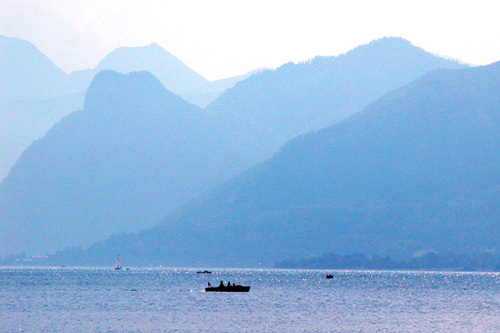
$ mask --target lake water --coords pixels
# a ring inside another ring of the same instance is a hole
[[[136,269],[117,271],[110,269],[30,268],[0,268],[0,332],[500,332],[500,273],[412,272],[290,270],[214,270],[212,274],[198,274],[192,269]],[[251,286],[250,293],[205,293],[204,288],[209,280],[215,286],[221,280]],[[334,279],[325,279],[327,273],[334,273]]]

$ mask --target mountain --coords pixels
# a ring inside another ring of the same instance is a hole
[[[55,65],[32,44],[20,39],[0,36],[0,180],[4,178],[24,150],[34,141],[42,137],[49,129],[66,115],[83,107],[85,94],[93,78],[99,71],[113,69],[124,73],[147,70],[159,77],[164,85],[187,100],[199,105],[207,105],[225,90],[231,87],[237,82],[251,75],[252,73],[237,77],[211,82],[203,78],[156,44],[152,44],[146,47],[124,48],[117,49],[104,58],[96,68],[74,72],[68,75]]]
[[[0,101],[13,101],[33,99],[47,99],[74,93],[77,92],[68,81],[68,75],[61,70],[55,65],[32,44],[23,40],[0,35]]]
[[[11,38],[0,35],[0,180],[4,178],[24,149],[35,140],[43,136],[48,129],[69,113],[78,109],[82,104],[84,95],[70,77],[55,65],[32,44],[26,41],[15,38]]]
[[[199,91],[204,89],[209,85],[209,81],[193,71],[174,56],[166,51],[157,44],[154,43],[147,46],[141,47],[122,47],[115,50],[105,57],[97,66],[94,70],[97,72],[104,70],[113,70],[120,73],[127,73],[140,70],[144,71],[148,71],[157,77],[168,90],[182,97],[186,91]]]
[[[437,57],[400,38],[383,38],[360,46],[338,57],[319,57],[303,63],[295,64],[286,64],[274,71],[264,71],[236,84],[234,88],[228,90],[206,108],[206,112],[226,122],[232,122],[233,136],[237,136],[249,146],[259,146],[262,153],[261,158],[267,158],[289,140],[300,134],[328,126],[360,110],[387,92],[408,83],[429,71],[441,68],[461,68],[466,67],[456,62]]]
[[[383,39],[356,49],[340,57],[314,60],[309,63],[285,66],[275,71],[264,71],[238,83],[209,107],[202,110],[171,96],[176,102],[175,107],[165,101],[167,93],[159,87],[157,79],[146,80],[143,75],[121,76],[115,73],[98,75],[87,93],[84,109],[66,118],[26,151],[0,187],[0,226],[15,243],[4,247],[0,255],[17,251],[36,253],[55,250],[63,246],[85,244],[114,232],[132,232],[149,227],[176,208],[205,191],[271,156],[289,137],[301,134],[307,121],[320,123],[328,115],[330,121],[350,113],[342,109],[354,104],[352,112],[379,96],[368,91],[382,86],[389,90],[426,70],[432,70],[440,65],[454,67],[461,65],[434,57],[401,39]],[[45,226],[57,226],[58,233],[39,240],[34,235]],[[175,117],[193,108],[188,119]],[[32,230],[30,237],[23,234],[23,229]],[[344,87],[345,96],[337,91],[340,86]],[[72,231],[63,231],[66,223]],[[341,72],[342,65],[348,68]]]
[[[152,225],[163,217],[165,212],[187,201],[193,192],[200,193],[215,185],[223,175],[224,168],[219,166],[225,152],[219,149],[222,133],[218,132],[220,127],[203,115],[200,109],[166,90],[156,78],[147,72],[136,72],[126,75],[105,71],[96,76],[87,93],[83,110],[72,113],[51,129],[44,138],[33,143],[24,153],[0,186],[0,222],[2,253],[9,252],[43,253],[74,244],[84,244],[123,230],[138,230]]]
[[[94,73],[104,70],[113,70],[117,72],[125,74],[134,71],[148,71],[157,77],[166,88],[168,90],[180,96],[189,102],[203,107],[207,105],[220,95],[222,92],[231,87],[237,82],[251,75],[251,73],[236,77],[211,82],[189,68],[177,58],[162,48],[157,43],[153,43],[143,47],[122,47],[115,50],[105,57],[97,66],[94,70]]]
[[[40,100],[31,100],[5,101],[0,104],[0,181],[7,176],[10,169],[15,163],[24,150],[34,141],[44,136],[51,127],[70,113],[79,109],[83,103],[84,98],[83,93],[62,96],[50,99]]]
[[[135,234],[116,235],[87,249],[75,249],[60,252],[56,257],[81,262],[96,262],[119,252],[132,264],[145,265],[248,267],[269,266],[280,260],[332,252],[343,254],[361,253],[374,254],[390,254],[394,257],[409,257],[417,251],[468,253],[500,250],[500,156],[500,62],[488,66],[455,70],[441,70],[432,72],[404,87],[390,92],[360,112],[333,126],[295,138],[289,142],[273,157],[185,206],[164,220],[163,224]]]

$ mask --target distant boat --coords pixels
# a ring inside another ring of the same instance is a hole
[[[213,272],[205,270],[203,271],[197,271],[197,274],[210,274]]]
[[[250,286],[234,285],[223,285],[221,281],[221,283],[219,286],[215,287],[209,286],[205,288],[206,293],[207,292],[249,292],[249,291],[251,287]]]
[[[329,274],[325,277],[328,279],[332,279],[334,276],[331,274]]]
[[[119,257],[119,256],[118,254],[116,263],[115,268],[115,270],[121,270],[123,266],[122,267],[121,261]]]

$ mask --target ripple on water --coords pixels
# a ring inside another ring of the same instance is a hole
[[[455,332],[460,331],[493,332],[500,331],[500,273],[336,271],[334,279],[326,280],[326,274],[334,271],[307,270],[212,270],[212,274],[196,274],[196,270],[184,269],[136,269],[116,272],[110,269],[0,269],[0,321],[5,331],[100,332],[284,332]],[[252,285],[250,293],[207,293],[203,291],[208,281],[216,285],[220,280]]]

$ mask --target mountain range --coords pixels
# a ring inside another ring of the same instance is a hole
[[[430,71],[441,68],[461,68],[466,66],[457,62],[437,57],[401,38],[384,38],[359,46],[344,54],[334,57],[317,57],[309,61],[296,64],[288,63],[273,71],[263,71],[255,75],[250,79],[239,82],[234,88],[227,91],[206,108],[206,112],[225,122],[232,122],[233,136],[239,136],[240,140],[250,146],[258,145],[263,152],[262,159],[269,157],[289,140],[300,134],[326,127],[357,112],[389,91],[406,84]]]
[[[5,37],[0,35],[0,180],[4,178],[21,153],[35,140],[42,137],[48,129],[74,110],[82,106],[85,91],[72,82],[66,74],[55,65],[32,44],[21,39]]]
[[[385,38],[357,48],[339,57],[318,58],[306,63],[285,65],[275,70],[264,71],[236,84],[203,110],[186,102],[166,90],[154,76],[144,73],[125,75],[114,72],[103,72],[95,77],[87,93],[83,110],[72,113],[51,129],[44,138],[31,145],[24,153],[0,186],[0,219],[1,255],[18,252],[45,253],[73,245],[87,245],[112,233],[138,231],[152,226],[166,215],[195,197],[271,156],[289,139],[313,129],[328,125],[358,111],[387,92],[411,81],[425,73],[443,67],[460,68],[464,65],[436,57],[399,38]],[[190,227],[186,223],[186,229],[179,227],[178,234],[186,234]],[[177,242],[181,250],[185,245],[180,237]]]
[[[416,253],[477,253],[494,252],[500,250],[500,148],[500,62],[487,66],[455,70],[437,70],[401,88],[391,91],[358,113],[332,126],[294,138],[271,158],[204,195],[197,198],[166,218],[161,225],[136,233],[115,235],[86,249],[74,248],[59,252],[54,259],[76,263],[103,262],[117,251],[133,265],[158,265],[202,267],[268,267],[281,260],[331,252],[342,254],[362,253],[390,255],[394,258],[409,258]]]
[[[138,230],[143,226],[149,226],[161,219],[161,212],[186,200],[186,189],[206,189],[214,185],[212,177],[203,177],[202,168],[209,168],[217,159],[215,154],[221,134],[215,125],[203,115],[200,109],[166,90],[156,78],[147,72],[135,72],[126,75],[110,71],[101,71],[93,80],[87,93],[83,110],[72,113],[52,128],[44,139],[36,141],[26,150],[1,184],[0,213],[2,217],[2,246],[9,245],[17,251],[36,251],[64,247],[76,242],[88,242],[124,230]]]
[[[124,73],[146,70],[157,76],[167,88],[192,103],[204,106],[213,100],[225,90],[254,73],[252,72],[241,76],[210,82],[194,72],[172,55],[156,44],[143,47],[118,48],[103,59],[95,68],[67,74],[60,69],[31,43],[20,39],[0,36],[0,179],[4,178],[21,153],[34,141],[40,138],[55,124],[68,114],[82,108],[86,91],[93,77],[100,71],[111,69]]]
[[[199,106],[204,107],[217,98],[223,92],[229,88],[233,87],[236,83],[254,74],[258,70],[239,76],[213,81],[209,81],[188,67],[177,58],[155,43],[141,47],[121,47],[115,50],[102,59],[94,69],[82,71],[73,74],[76,76],[85,77],[88,83],[99,72],[105,70],[112,70],[120,73],[125,74],[135,71],[148,71],[157,77],[166,89],[179,96],[191,103]]]
[[[75,93],[81,91],[69,85],[68,75],[55,65],[32,44],[21,39],[5,37],[0,35],[0,101],[8,101],[29,100],[33,99],[40,100],[44,100]]]

